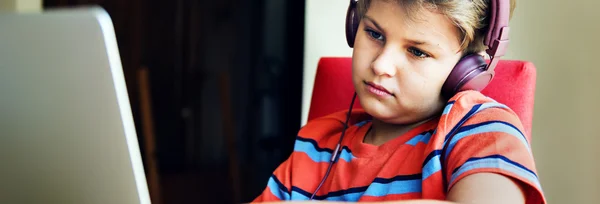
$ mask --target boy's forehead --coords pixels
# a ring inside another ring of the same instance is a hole
[[[460,30],[453,24],[451,20],[431,7],[424,7],[415,8],[415,10],[409,11],[401,6],[396,0],[378,0],[372,1],[364,17],[369,20],[381,26],[387,33],[400,33],[406,37],[410,38],[415,41],[424,41],[434,45],[447,44],[445,47],[454,51],[460,49]]]

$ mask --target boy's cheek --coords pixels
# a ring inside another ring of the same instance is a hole
[[[354,49],[352,59],[353,57],[353,69],[359,70],[368,69],[373,61],[375,60],[376,56],[377,55],[367,50],[359,47]]]

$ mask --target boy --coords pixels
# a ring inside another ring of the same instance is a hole
[[[545,203],[530,147],[523,134],[522,126],[516,114],[507,107],[492,100],[473,90],[459,91],[447,97],[444,86],[457,63],[467,55],[483,51],[491,0],[359,0],[357,6],[360,21],[353,44],[353,82],[363,110],[354,110],[346,117],[347,110],[311,121],[300,130],[291,156],[275,170],[262,194],[254,202],[289,200],[366,201],[385,201],[419,203],[455,202],[460,203]]]

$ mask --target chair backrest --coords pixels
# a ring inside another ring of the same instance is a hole
[[[531,142],[531,134],[536,76],[536,70],[534,66],[531,62],[512,60],[501,60],[495,69],[496,74],[492,82],[481,92],[497,101],[506,105],[512,109],[519,117],[524,127],[526,136]],[[352,59],[349,57],[324,57],[319,60],[316,74],[308,118],[309,121],[316,118],[335,112],[349,108],[354,89],[351,79],[351,73]],[[354,103],[354,107],[361,108],[358,100]]]

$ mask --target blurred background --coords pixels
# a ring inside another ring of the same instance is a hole
[[[145,0],[0,0],[0,9],[29,10],[86,5],[101,5],[111,16],[114,24],[147,173],[154,203],[234,203],[250,201],[263,190],[272,171],[291,153],[294,136],[306,120],[317,62],[321,56],[351,56],[351,50],[345,43],[344,23],[348,0],[175,0],[167,1]],[[517,6],[511,24],[511,42],[506,59],[530,60],[538,69],[532,138],[532,144],[540,179],[549,203],[600,203],[600,163],[595,157],[600,154],[600,129],[596,117],[600,111],[600,80],[596,79],[600,71],[594,60],[600,53],[597,49],[600,45],[599,1],[593,0],[517,0]],[[144,75],[139,73],[147,73],[149,83],[144,85]],[[152,145],[147,145],[148,138],[153,140]],[[150,95],[143,94],[146,89]]]
[[[293,143],[301,122],[301,110],[304,34],[305,1],[259,0],[171,0],[167,1],[147,0],[1,0],[0,7],[27,12],[32,10],[97,5],[105,9],[111,17],[114,25],[128,90],[153,202],[170,203],[233,203],[252,201],[266,186],[267,180],[279,163],[283,162],[292,151]]]

